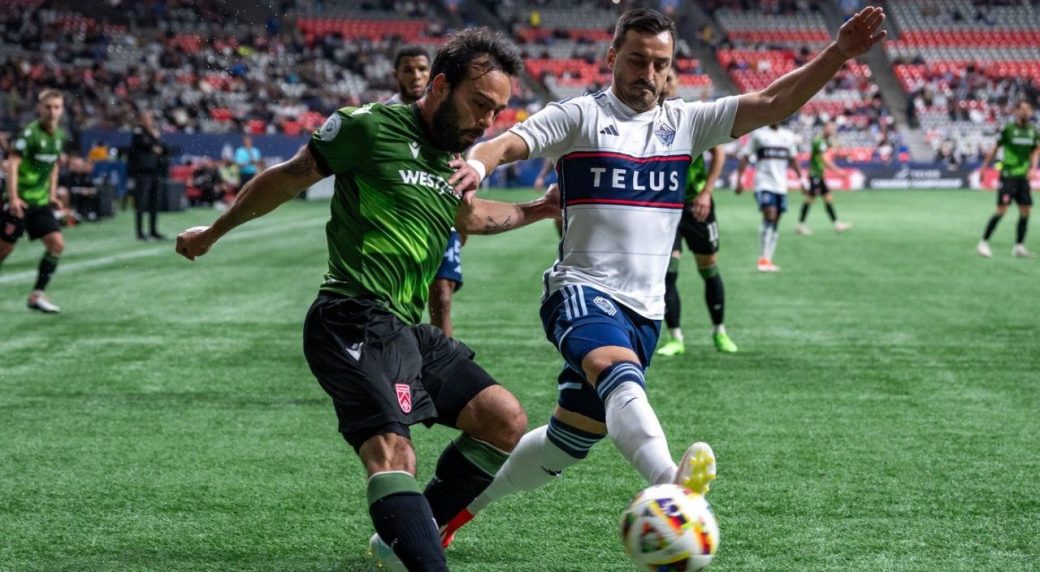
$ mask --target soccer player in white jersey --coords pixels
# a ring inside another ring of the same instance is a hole
[[[754,183],[755,197],[763,217],[760,227],[760,256],[758,260],[758,270],[762,272],[778,272],[781,268],[772,262],[779,236],[779,219],[787,209],[787,172],[790,167],[795,173],[804,190],[804,183],[801,183],[802,175],[797,160],[796,136],[793,132],[776,124],[772,124],[766,129],[760,129],[753,132],[740,152],[740,160],[737,170],[736,194],[741,194],[744,190],[742,181],[744,172],[751,158],[755,161]]]
[[[707,103],[670,100],[657,104],[672,62],[675,30],[670,19],[652,9],[633,9],[620,17],[605,61],[613,73],[613,85],[603,91],[551,104],[500,136],[474,147],[467,160],[455,160],[456,172],[449,180],[469,201],[484,175],[501,164],[529,158],[549,157],[556,161],[565,223],[558,259],[545,274],[541,316],[547,335],[567,362],[559,376],[559,402],[548,424],[527,432],[484,493],[441,530],[446,544],[457,529],[488,503],[509,493],[540,487],[586,456],[592,445],[608,435],[624,458],[650,483],[681,483],[703,494],[716,474],[713,450],[704,443],[693,444],[678,465],[674,462],[665,435],[644,390],[644,373],[656,344],[664,309],[664,279],[684,200],[683,177],[692,158],[712,147],[788,117],[826,85],[847,59],[861,55],[885,36],[883,10],[869,6],[842,25],[837,40],[806,65],[782,77],[764,90]]]

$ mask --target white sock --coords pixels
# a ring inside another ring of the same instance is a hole
[[[779,232],[777,223],[769,223],[767,227],[764,257],[772,262],[779,236]]]
[[[725,328],[723,324],[720,324],[713,326],[713,334],[717,334],[724,333],[726,332]]]
[[[681,328],[670,328],[669,333],[671,337],[681,342],[685,341],[684,340]]]
[[[608,435],[624,458],[651,484],[663,484],[673,482],[677,468],[671,457],[665,435],[657,417],[649,403],[644,390],[638,383],[629,381],[623,383],[608,395],[605,404]]]
[[[766,248],[768,232],[768,224],[764,220],[760,225],[760,258],[769,258],[766,254]]]
[[[534,490],[554,480],[566,468],[581,460],[571,456],[546,438],[548,426],[544,425],[525,433],[507,460],[496,474],[493,481],[467,508],[470,513],[474,515],[495,500],[516,492]]]

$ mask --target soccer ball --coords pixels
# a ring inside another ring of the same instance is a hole
[[[691,572],[703,569],[710,563],[719,545],[719,527],[711,509],[705,498],[680,485],[668,484],[649,487],[637,494],[621,517],[620,529],[622,544],[630,559],[642,570],[653,572]]]

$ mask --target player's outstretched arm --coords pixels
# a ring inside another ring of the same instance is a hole
[[[448,164],[456,170],[447,182],[459,193],[463,195],[463,204],[471,204],[473,196],[486,174],[491,172],[500,165],[526,159],[529,154],[528,146],[521,137],[511,132],[507,131],[490,140],[475,145],[470,151],[466,160],[456,159]],[[474,167],[474,162],[479,163],[478,167]],[[483,171],[479,170],[482,165]]]
[[[761,91],[741,95],[739,101],[731,135],[736,138],[763,126],[781,122],[800,108],[829,82],[847,60],[862,55],[888,34],[881,27],[886,19],[883,10],[878,7],[867,7],[851,18],[840,28],[837,39],[807,64],[783,76]]]
[[[283,203],[292,199],[305,189],[324,178],[309,148],[305,146],[299,150],[295,156],[287,161],[274,166],[253,178],[241,191],[236,201],[210,227],[193,227],[183,232],[177,237],[176,248],[177,253],[191,260],[206,253],[217,240],[232,229],[250,220],[267,214]]]
[[[552,184],[544,195],[537,200],[525,203],[510,203],[480,199],[473,199],[472,205],[461,203],[456,219],[455,226],[460,233],[475,234],[496,234],[524,226],[546,218],[558,219],[561,215],[558,185]]]

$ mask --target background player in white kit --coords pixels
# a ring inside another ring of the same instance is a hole
[[[634,9],[620,16],[606,61],[613,74],[613,85],[603,91],[551,104],[502,135],[474,147],[467,161],[448,181],[469,198],[486,174],[501,164],[527,158],[548,157],[556,160],[565,224],[558,259],[545,275],[541,315],[547,335],[567,362],[559,377],[559,400],[550,422],[527,433],[483,494],[441,530],[446,541],[482,507],[508,493],[540,487],[586,456],[593,445],[608,434],[620,453],[651,483],[679,482],[703,494],[715,476],[715,457],[705,443],[691,445],[678,467],[673,460],[663,430],[644,392],[644,373],[656,343],[663,314],[664,279],[684,198],[683,176],[692,158],[705,150],[790,116],[826,84],[849,58],[861,55],[885,36],[883,10],[870,6],[843,24],[837,39],[808,64],[785,75],[764,90],[707,103],[657,102],[673,58],[674,24],[655,9]]]
[[[772,124],[766,129],[759,129],[752,133],[740,153],[740,160],[736,175],[737,179],[735,191],[738,195],[744,191],[742,177],[750,159],[754,158],[755,165],[754,180],[755,197],[763,217],[760,229],[760,255],[757,265],[759,272],[778,272],[781,268],[773,263],[773,259],[779,235],[779,219],[787,209],[787,171],[789,167],[795,172],[804,193],[804,185],[801,172],[797,160],[796,136],[792,131],[777,124]]]

